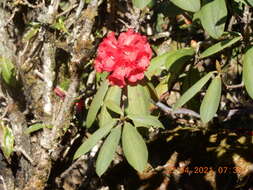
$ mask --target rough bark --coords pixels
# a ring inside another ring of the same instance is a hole
[[[63,47],[58,47],[60,41],[50,28],[59,18],[59,0],[54,0],[48,5],[43,1],[39,4],[32,4],[27,1],[21,2],[13,5],[8,1],[0,2],[0,56],[11,61],[15,67],[17,81],[18,85],[13,87],[9,86],[1,78],[1,89],[3,89],[3,96],[6,97],[7,111],[5,117],[11,128],[15,138],[15,144],[14,153],[17,157],[17,170],[15,174],[7,165],[1,165],[1,171],[0,175],[3,189],[13,190],[15,189],[34,190],[32,189],[40,190],[45,189],[54,162],[62,157],[65,147],[61,145],[62,139],[70,125],[73,118],[73,114],[75,102],[78,95],[78,89],[83,66],[85,62],[89,60],[94,52],[94,38],[90,37],[97,13],[98,4],[98,0],[93,0],[86,6],[84,6],[84,1],[80,1],[78,7],[76,1],[70,1],[71,5],[69,11],[70,16],[65,25],[73,31],[68,35]],[[56,60],[56,48],[64,48],[71,57],[66,65],[67,71],[70,76],[70,83],[64,100],[60,100],[60,98],[55,96],[53,89],[56,87],[58,78],[65,77],[60,73],[56,73],[57,69]],[[27,40],[24,40],[24,28],[18,28],[17,22],[21,21],[15,17],[24,16],[30,22],[39,21],[39,28],[35,36]],[[26,134],[25,131],[32,122],[40,123],[46,127],[34,134]],[[30,13],[24,13],[22,9],[29,9]],[[68,14],[68,10],[60,14]],[[31,120],[26,119],[31,116]]]

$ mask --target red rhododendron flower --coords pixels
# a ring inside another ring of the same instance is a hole
[[[106,38],[99,45],[97,57],[95,61],[95,68],[97,72],[101,72],[105,71],[110,73],[108,78],[111,85],[117,85],[122,88],[127,84],[131,83],[135,83],[135,82],[144,78],[144,73],[149,65],[150,64],[150,60],[152,56],[152,51],[148,42],[147,41],[146,37],[140,34],[135,32],[131,29],[126,32],[124,32],[119,35],[118,39],[115,38],[114,32],[110,32]]]

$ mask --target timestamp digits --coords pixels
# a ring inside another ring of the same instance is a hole
[[[226,174],[240,174],[244,171],[243,170],[241,167],[237,166],[232,166],[234,167],[228,166],[220,166],[213,168],[214,167],[202,166],[187,167],[189,166],[183,167],[177,167],[179,168],[172,166],[174,167],[168,167],[167,169],[167,173],[172,173],[176,170],[181,173],[198,174],[206,174],[210,172],[217,172],[215,173],[219,175]]]

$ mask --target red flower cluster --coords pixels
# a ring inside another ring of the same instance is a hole
[[[150,64],[150,60],[152,56],[152,51],[148,42],[147,41],[146,37],[140,34],[135,32],[131,28],[126,32],[124,32],[119,35],[118,39],[115,38],[114,32],[109,33],[107,37],[103,40],[99,46],[98,51],[97,57],[95,61],[95,68],[97,72],[104,72],[102,71],[111,72],[108,78],[111,85],[117,85],[122,88],[128,83],[129,84],[135,83],[135,82],[144,78],[144,73],[149,65]]]

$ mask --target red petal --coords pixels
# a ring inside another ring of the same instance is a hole
[[[152,56],[152,51],[146,37],[136,32],[132,28],[127,31],[120,34],[118,40],[115,38],[115,34],[113,32],[109,33],[99,46],[98,51],[97,57],[95,61],[95,69],[99,72],[105,71],[112,72],[108,78],[110,84],[115,85],[122,87],[126,85],[125,79],[127,79],[127,82],[132,84],[144,78],[144,73],[147,68],[150,64],[150,60]]]

